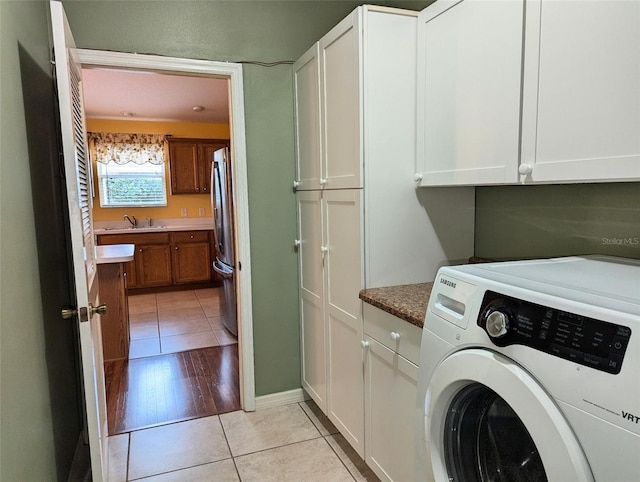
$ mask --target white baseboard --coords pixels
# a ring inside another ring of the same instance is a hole
[[[278,406],[293,403],[301,402],[309,398],[301,387],[296,389],[255,397],[255,406],[256,410]]]

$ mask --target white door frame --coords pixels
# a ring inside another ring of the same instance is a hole
[[[245,411],[255,411],[255,391],[253,334],[249,221],[244,102],[242,64],[118,52],[82,49],[77,49],[78,57],[83,67],[109,67],[123,69],[203,76],[223,77],[230,79],[231,141],[234,157],[234,197],[235,233],[237,260],[242,269],[236,269],[238,296],[240,390],[241,404]]]

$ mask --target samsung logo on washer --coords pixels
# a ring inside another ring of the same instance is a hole
[[[456,283],[452,281],[448,280],[444,278],[440,278],[440,283],[455,289],[456,285]]]

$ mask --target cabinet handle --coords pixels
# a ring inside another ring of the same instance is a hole
[[[296,248],[300,246],[301,245],[301,241],[298,239],[294,239],[294,247],[296,247]]]
[[[328,182],[328,179],[324,178],[320,178],[319,182],[321,186],[326,186]]]
[[[415,182],[419,182],[422,181],[423,177],[424,176],[420,173],[415,173],[413,177],[413,179]]]
[[[518,167],[519,174],[524,175],[532,174],[533,168],[531,164],[522,163],[524,164],[520,164],[519,169]]]
[[[368,349],[370,345],[370,342],[365,340],[361,340],[361,345],[363,349]]]
[[[397,332],[393,332],[393,330],[390,334],[390,336],[391,340],[396,341],[400,339],[400,334]]]
[[[320,248],[323,255],[329,252],[329,248],[326,246],[321,246],[321,248]]]
[[[294,180],[293,182],[293,186],[294,190],[298,188],[300,183],[298,182],[300,181]]]

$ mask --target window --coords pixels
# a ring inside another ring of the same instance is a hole
[[[121,134],[89,133],[89,140],[96,157],[98,180],[98,186],[101,207],[163,206],[167,205],[165,174],[165,136],[136,134]]]

